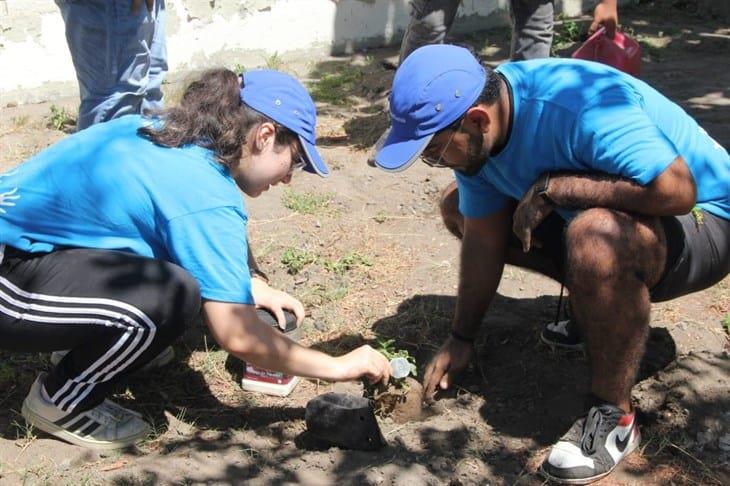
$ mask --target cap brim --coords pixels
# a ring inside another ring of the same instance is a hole
[[[302,146],[307,164],[304,169],[305,171],[316,174],[322,177],[329,177],[329,170],[316,149],[314,145],[305,140],[302,136],[298,136],[299,139]]]
[[[384,140],[382,147],[378,148],[374,159],[377,166],[382,169],[391,172],[398,172],[406,169],[414,163],[425,149],[435,134],[430,134],[417,139],[399,139],[392,130]]]

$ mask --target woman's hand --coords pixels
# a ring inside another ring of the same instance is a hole
[[[305,315],[305,310],[303,305],[299,300],[284,292],[270,287],[264,280],[254,277],[251,280],[252,291],[257,308],[264,308],[273,313],[276,318],[280,328],[286,329],[286,320],[283,310],[285,309],[294,313],[297,319],[297,325],[300,325]]]
[[[336,358],[339,371],[337,381],[349,381],[364,377],[372,384],[380,382],[386,385],[390,378],[390,364],[385,356],[368,345],[364,345],[340,357]]]

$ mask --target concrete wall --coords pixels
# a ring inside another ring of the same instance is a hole
[[[299,57],[316,59],[361,48],[398,44],[409,19],[409,0],[167,0],[167,37],[171,79],[185,71],[217,65],[263,66],[266,58],[276,53],[284,58]],[[75,94],[77,89],[75,75],[65,40],[63,21],[53,0],[0,0],[0,107],[10,102],[22,103],[46,100]],[[508,0],[463,0],[455,30],[464,32],[508,24]],[[557,4],[557,9],[574,16],[590,8],[595,0],[566,0]]]

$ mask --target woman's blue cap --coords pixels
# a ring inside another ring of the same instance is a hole
[[[243,86],[240,92],[242,102],[257,111],[296,133],[304,150],[304,155],[307,162],[306,170],[324,177],[329,176],[329,170],[315,147],[316,135],[316,110],[313,100],[302,84],[293,77],[285,73],[271,70],[254,70],[243,73]]]
[[[485,85],[487,74],[476,58],[467,49],[452,45],[429,45],[417,49],[406,58],[396,72],[390,98],[391,129],[375,156],[376,165],[385,170],[394,172],[406,169],[418,158],[436,133],[454,123],[476,102]]]

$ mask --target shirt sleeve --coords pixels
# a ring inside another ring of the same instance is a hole
[[[168,251],[173,262],[190,272],[200,285],[202,298],[210,300],[254,305],[254,300],[251,289],[251,279],[248,266],[247,217],[236,207],[220,207],[187,214],[168,221],[166,240]]]
[[[620,86],[601,92],[595,101],[583,110],[576,121],[574,146],[576,157],[591,168],[606,173],[629,178],[642,185],[648,184],[666,169],[679,154],[676,148],[650,117],[644,108],[641,96],[627,86]]]
[[[466,217],[475,218],[485,217],[497,212],[503,208],[509,199],[509,197],[499,192],[496,187],[480,175],[472,176],[466,176],[457,171],[454,171],[456,178],[459,196],[459,210],[462,215]]]

